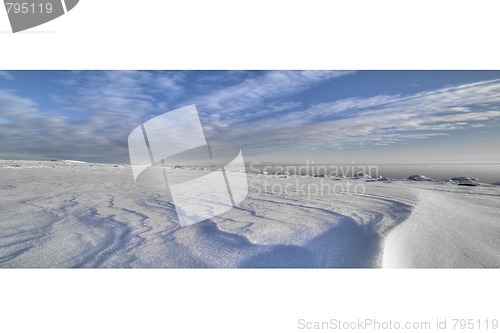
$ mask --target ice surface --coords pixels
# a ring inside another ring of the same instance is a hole
[[[434,180],[425,176],[421,175],[413,175],[408,178],[409,180],[418,181],[430,181],[434,182]]]
[[[212,219],[184,227],[179,227],[177,213],[165,185],[152,186],[149,182],[135,184],[131,166],[59,161],[0,161],[0,267],[500,267],[500,187],[481,184],[475,187],[459,186],[451,182],[415,182],[411,181],[367,182],[363,179],[339,179],[293,176],[283,177],[248,174],[248,197],[228,211]],[[181,169],[165,168],[165,172],[176,175],[178,184],[207,175],[209,170],[194,167]],[[240,169],[228,171],[235,175],[241,174]]]

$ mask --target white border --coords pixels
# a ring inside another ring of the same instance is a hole
[[[0,42],[2,46],[0,69],[191,69],[195,70],[204,69],[500,69],[498,36],[500,4],[495,0],[479,0],[472,3],[467,0],[375,0],[357,0],[353,1],[323,0],[308,1],[300,0],[209,0],[164,1],[150,0],[82,0],[75,8],[62,17],[28,31],[15,34],[10,33],[6,13],[0,10]]]
[[[500,296],[500,289],[496,287],[500,277],[499,270],[305,270],[301,269],[275,270],[160,270],[66,270],[2,270],[0,312],[2,316],[2,330],[10,332],[248,332],[305,332],[298,328],[298,320],[319,321],[339,319],[344,321],[371,318],[381,321],[427,321],[434,323],[439,319],[447,319],[449,329],[452,318],[479,319],[500,319],[496,302]]]

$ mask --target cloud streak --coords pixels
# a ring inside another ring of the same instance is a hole
[[[147,72],[125,71],[105,71],[103,72],[64,72],[58,83],[63,89],[63,93],[56,91],[51,92],[52,107],[48,110],[46,105],[40,105],[33,99],[19,96],[23,93],[11,90],[0,90],[0,158],[40,159],[57,158],[128,162],[127,136],[129,132],[154,112],[160,113],[169,111],[164,101],[182,93],[182,73],[168,73],[161,75]]]
[[[495,80],[451,87],[405,96],[398,95],[390,96],[376,96],[368,98],[353,98],[318,104],[282,115],[277,120],[271,115],[240,126],[237,122],[226,127],[231,130],[221,130],[217,136],[229,141],[236,141],[254,149],[281,148],[347,148],[353,146],[382,145],[446,135],[451,131],[465,128],[498,125],[500,117],[500,80]]]
[[[1,79],[6,80],[14,80],[14,76],[10,73],[6,71],[0,71],[0,81]]]
[[[200,107],[202,113],[211,114],[215,114],[223,118],[238,119],[238,121],[244,121],[253,117],[253,115],[263,109],[274,111],[273,107],[283,108],[283,106],[272,102],[284,97],[296,94],[306,90],[325,81],[353,74],[353,71],[269,71],[258,77],[246,79],[242,82],[233,86],[222,88],[200,97]]]
[[[271,154],[278,151],[343,150],[353,147],[372,147],[424,140],[446,135],[456,130],[500,125],[500,79],[455,85],[411,94],[390,94],[306,102],[297,96],[331,81],[356,74],[348,71],[296,71],[244,72],[184,72],[100,71],[95,72],[63,72],[59,75],[54,89],[49,89],[50,105],[43,104],[38,98],[24,95],[22,91],[11,89],[0,90],[0,158],[44,159],[49,158],[81,159],[91,161],[128,162],[127,136],[134,128],[152,117],[192,103],[197,103],[207,137],[212,142],[235,143],[242,146],[246,155]],[[0,72],[0,79],[19,81],[10,72]]]

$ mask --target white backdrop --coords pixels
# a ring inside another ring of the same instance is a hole
[[[492,0],[465,1],[461,0],[404,0],[358,0],[354,1],[320,0],[309,1],[297,0],[254,0],[250,1],[209,0],[160,1],[156,0],[81,0],[77,6],[67,14],[46,24],[18,34],[12,34],[5,11],[0,11],[0,40],[1,50],[0,67],[16,69],[338,69],[493,69],[499,67],[498,25],[498,1]]]

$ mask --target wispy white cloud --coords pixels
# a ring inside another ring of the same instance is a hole
[[[488,81],[459,85],[408,95],[381,95],[369,97],[356,97],[312,104],[296,98],[297,95],[325,82],[351,74],[351,72],[319,71],[262,72],[252,73],[237,72],[230,75],[226,72],[204,75],[211,80],[199,78],[202,93],[193,95],[189,74],[177,71],[169,72],[107,71],[103,72],[66,72],[60,86],[65,89],[52,93],[53,109],[48,110],[46,105],[38,105],[36,98],[27,98],[14,90],[0,90],[0,141],[2,145],[0,158],[7,156],[30,156],[98,160],[117,160],[123,162],[128,161],[127,136],[135,127],[154,116],[188,104],[195,100],[202,117],[205,132],[209,140],[236,143],[251,153],[271,152],[281,150],[343,149],[360,146],[383,146],[446,135],[457,129],[488,127],[500,123],[500,80]],[[223,84],[217,84],[217,76],[222,76]]]
[[[13,74],[7,71],[1,71],[0,69],[0,79],[9,80],[14,80],[15,78]]]
[[[443,135],[447,135],[449,131],[471,127],[478,127],[496,124],[500,121],[500,80],[455,86],[411,95],[377,96],[366,98],[353,98],[318,104],[273,118],[271,113],[247,124],[226,124],[226,129],[220,131],[214,136],[226,140],[239,142],[257,150],[293,147],[307,149],[314,147],[339,148],[363,145],[384,145]]]
[[[182,93],[182,72],[155,73],[131,71],[107,71],[103,72],[65,72],[59,83],[62,90],[55,90],[52,95],[53,106],[40,105],[33,99],[23,97],[19,92],[11,90],[0,90],[0,139],[2,146],[0,158],[9,156],[23,158],[67,158],[97,160],[116,159],[125,163],[128,157],[127,138],[131,130],[147,119],[148,114],[168,111],[166,101]]]
[[[86,150],[85,144],[88,138],[87,133],[80,132],[77,128],[68,126],[67,119],[61,116],[53,115],[49,117],[41,112],[38,106],[33,100],[17,96],[14,92],[6,91],[0,91],[0,117],[4,120],[0,124],[0,142],[2,142],[2,146],[0,158],[8,156],[22,158],[46,158],[60,154],[70,154],[78,155],[78,152],[85,154]],[[70,146],[72,151],[68,152]]]
[[[200,103],[200,110],[205,113],[210,114],[216,113],[220,115],[224,118],[231,118],[241,120],[246,119],[263,108],[268,108],[269,101],[277,99],[304,91],[324,81],[352,74],[352,71],[270,71],[253,78],[249,78],[238,84],[220,89],[199,97]]]

